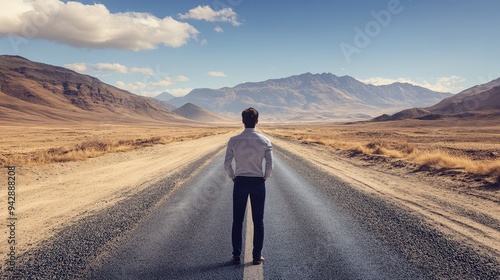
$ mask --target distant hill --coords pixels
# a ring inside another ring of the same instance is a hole
[[[500,112],[500,78],[488,83],[472,87],[461,92],[451,97],[445,99],[432,106],[425,108],[416,108],[404,110],[393,115],[382,115],[372,120],[376,121],[400,120],[405,119],[425,119],[429,120],[436,119],[440,119],[444,117],[465,118],[485,118],[488,116],[497,117]]]
[[[274,118],[282,120],[313,120],[333,118],[338,119],[355,119],[361,116],[365,116],[369,118],[382,112],[395,112],[399,110],[414,107],[429,106],[453,95],[449,93],[443,93],[404,83],[395,83],[390,85],[376,86],[363,83],[349,76],[338,77],[330,73],[316,74],[307,73],[280,79],[273,79],[261,82],[243,83],[231,88],[211,89],[195,89],[185,96],[171,99],[171,103],[177,106],[187,103],[192,103],[213,112],[224,115],[238,115],[243,110],[251,106],[255,107],[268,118]]]
[[[156,99],[163,101],[169,101],[171,99],[175,98],[175,96],[167,92],[164,92],[154,97]]]
[[[178,108],[179,107],[175,106],[167,101],[160,100],[155,98],[151,98],[151,102],[152,101],[158,104],[164,108],[170,111],[172,111]]]
[[[449,98],[447,98],[436,104],[428,108],[431,111],[435,113],[449,114],[466,112],[471,111],[480,111],[496,109],[500,109],[500,78],[482,85],[478,85],[463,91]]]
[[[235,121],[227,117],[216,114],[202,108],[191,103],[188,103],[176,109],[173,112],[183,117],[200,122],[217,123],[224,123],[235,122]]]
[[[411,118],[418,118],[432,113],[428,110],[421,108],[413,108],[411,109],[407,109],[397,113],[391,116],[386,114],[385,114],[374,119],[376,121],[397,120],[399,120]]]
[[[80,74],[68,69],[31,61],[21,56],[0,56],[0,121],[6,121],[38,122],[45,121],[74,122],[89,121],[118,123],[125,122],[190,122],[169,111],[148,98],[136,95],[104,83],[94,77]]]

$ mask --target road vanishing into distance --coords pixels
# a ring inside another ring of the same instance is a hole
[[[265,235],[263,254],[265,261],[262,265],[251,265],[252,233],[251,213],[247,212],[244,234],[244,254],[241,265],[231,264],[232,182],[227,176],[223,167],[223,147],[199,160],[195,165],[185,167],[177,180],[189,172],[196,175],[179,185],[171,178],[160,182],[104,211],[83,219],[63,230],[39,248],[22,256],[16,276],[20,278],[55,279],[500,279],[498,264],[493,260],[478,254],[470,248],[448,238],[408,211],[358,190],[334,176],[314,167],[302,158],[274,146],[275,162],[272,177],[266,182]]]

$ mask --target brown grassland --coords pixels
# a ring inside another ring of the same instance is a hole
[[[467,174],[481,176],[500,183],[500,124],[491,122],[467,121],[446,121],[432,122],[417,120],[409,120],[401,122],[365,123],[346,124],[296,125],[292,126],[280,125],[265,128],[265,132],[270,135],[299,141],[305,144],[313,144],[322,145],[337,150],[347,152],[349,156],[364,155],[373,155],[406,162],[414,164],[417,168],[461,171]]]
[[[37,126],[0,126],[2,133],[0,157],[0,166],[16,165],[21,166],[32,166],[58,162],[66,162],[82,160],[101,156],[107,153],[128,151],[160,144],[166,144],[174,142],[193,140],[212,135],[224,134],[235,129],[228,127],[193,127],[141,125],[105,125],[84,124],[77,126],[63,126],[59,125]]]
[[[436,121],[432,122],[416,120],[400,122],[337,124],[330,123],[312,124],[268,124],[261,127],[263,132],[272,136],[299,141],[304,144],[315,144],[346,152],[349,156],[362,155],[370,155],[401,160],[415,164],[420,168],[429,168],[461,171],[469,174],[487,177],[498,182],[500,181],[500,124],[494,122]],[[155,145],[189,140],[236,131],[237,127],[193,127],[146,125],[105,125],[84,124],[76,126],[58,126],[54,125],[36,126],[0,126],[2,133],[0,157],[0,166],[18,165],[31,166],[57,162],[68,162],[97,157],[108,153],[128,151]]]

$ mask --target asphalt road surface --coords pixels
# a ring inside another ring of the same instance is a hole
[[[272,177],[266,182],[265,235],[263,254],[265,261],[263,265],[255,266],[251,264],[252,222],[245,223],[244,255],[242,265],[231,265],[231,259],[232,183],[225,173],[222,156],[217,156],[201,173],[139,224],[102,265],[89,276],[93,279],[437,279],[494,279],[499,276],[491,267],[489,260],[485,261],[469,249],[450,241],[401,209],[365,195],[351,188],[343,182],[308,165],[297,157],[276,148],[275,153],[275,166]],[[250,214],[247,210],[247,221],[251,220]]]

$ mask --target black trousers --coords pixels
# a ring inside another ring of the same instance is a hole
[[[233,216],[232,235],[233,255],[240,256],[242,249],[242,232],[243,224],[248,197],[250,197],[252,216],[254,228],[253,245],[253,250],[252,254],[254,259],[260,258],[264,239],[264,225],[263,221],[264,213],[264,208],[266,192],[265,187],[265,180],[261,177],[247,177],[239,176],[235,178],[233,193]]]

